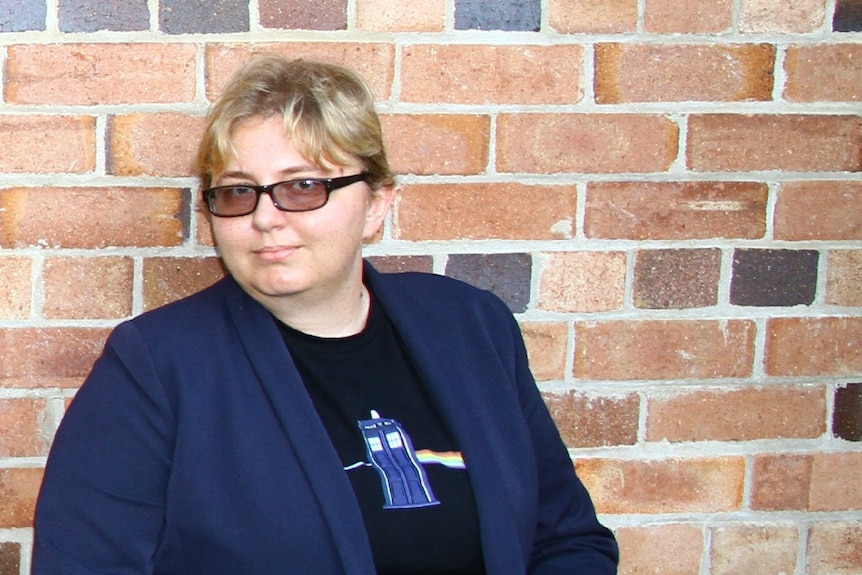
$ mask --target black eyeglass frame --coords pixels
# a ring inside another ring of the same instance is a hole
[[[332,178],[304,178],[281,181],[266,185],[240,184],[213,187],[201,191],[204,201],[210,213],[218,217],[241,217],[251,214],[256,210],[262,194],[268,194],[275,207],[281,211],[297,213],[318,210],[326,205],[332,192],[336,190],[361,181],[368,181],[369,172],[362,172],[357,174]],[[295,209],[287,208],[279,204],[274,192],[276,187],[286,184],[292,184],[299,182],[309,182],[322,183],[325,187],[326,194],[322,204],[311,208]],[[256,192],[255,202],[248,211],[235,214],[220,214],[214,208],[212,197],[215,192],[221,189],[231,189],[233,188],[246,188]]]

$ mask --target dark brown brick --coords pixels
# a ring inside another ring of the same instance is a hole
[[[181,258],[158,257],[145,259],[143,266],[143,289],[144,309],[149,310],[166,304],[192,294],[210,285],[224,276],[224,271],[220,259],[215,257],[201,258]]]
[[[816,290],[819,252],[812,250],[788,250],[738,249],[734,251],[733,272],[730,289],[730,302],[735,305],[746,306],[780,306],[809,305],[813,302]]]
[[[507,254],[460,254],[450,255],[446,268],[446,275],[493,292],[505,302],[514,314],[525,311],[529,302],[532,261],[530,254],[516,253]]]
[[[837,0],[832,25],[832,29],[837,32],[858,32],[862,31],[862,1],[858,0]]]
[[[372,256],[367,258],[372,265],[379,271],[383,273],[418,272],[423,272],[430,273],[433,269],[433,258],[430,256],[420,256]]]
[[[169,34],[218,33],[245,32],[249,31],[249,11],[248,2],[244,0],[207,0],[206,2],[182,0],[160,0],[159,18],[160,30]]]
[[[836,390],[834,398],[834,408],[832,429],[835,436],[845,440],[857,442],[862,441],[862,383],[851,383]]]
[[[694,249],[680,250],[669,249],[665,250],[644,250],[637,253],[633,289],[634,305],[639,308],[654,309],[681,309],[711,306],[717,304],[718,285],[721,263],[721,251],[717,249]]]
[[[20,571],[20,564],[21,548],[20,544],[11,542],[0,543],[0,575],[19,575]]]

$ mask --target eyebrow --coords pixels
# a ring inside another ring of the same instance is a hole
[[[309,178],[324,177],[330,177],[324,170],[312,165],[303,165],[284,169],[279,172],[280,176],[288,179],[294,177],[298,174],[305,172],[311,172],[320,171],[326,175],[320,176],[308,176]],[[249,174],[241,170],[229,171],[220,174],[214,181],[221,181],[226,179],[241,180],[247,180],[254,181],[254,178]]]

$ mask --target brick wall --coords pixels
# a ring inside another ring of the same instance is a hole
[[[334,60],[355,67],[367,78],[380,103],[392,160],[403,187],[384,232],[366,253],[385,269],[421,269],[454,276],[493,290],[509,304],[523,326],[536,376],[603,519],[619,535],[623,574],[862,574],[862,80],[862,1],[842,0],[272,0],[188,2],[181,0],[0,1],[0,57],[4,63],[0,107],[0,512],[0,575],[28,573],[33,504],[52,434],[112,325],[209,284],[220,274],[189,165],[207,103],[233,69],[255,50]]]

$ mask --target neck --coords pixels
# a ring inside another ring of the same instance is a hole
[[[358,290],[353,290],[336,298],[303,298],[301,294],[279,298],[275,301],[260,302],[282,322],[294,329],[313,336],[329,338],[346,337],[357,334],[364,329],[370,311],[370,296],[366,287],[360,283]]]

